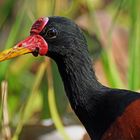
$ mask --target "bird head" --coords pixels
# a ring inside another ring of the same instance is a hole
[[[40,18],[37,20],[35,22],[32,26],[30,32],[30,36],[29,36],[24,40],[20,42],[12,48],[11,48],[0,53],[0,61],[2,61],[21,55],[29,53],[31,53],[35,56],[42,55],[40,56],[45,56],[45,55],[49,56],[53,58],[62,57],[66,56],[68,54],[74,53],[77,49],[77,51],[82,49],[77,45],[69,45],[72,44],[77,40],[81,43],[85,43],[85,39],[78,26],[72,21],[71,20],[64,17],[42,17],[44,18]]]

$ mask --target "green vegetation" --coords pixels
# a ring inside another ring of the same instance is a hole
[[[73,0],[29,0],[31,1],[23,0],[3,0],[0,4],[0,51],[11,47],[19,41],[29,35],[29,31],[33,22],[39,17],[56,15],[69,17],[79,24],[84,31],[89,45],[89,49],[91,56],[95,61],[95,68],[99,68],[99,73],[97,70],[97,76],[101,82],[111,87],[124,88],[135,90],[140,90],[140,25],[139,27],[140,20],[140,0]],[[35,58],[30,55],[26,55],[0,63],[0,81],[1,85],[0,110],[0,127],[3,137],[8,137],[8,140],[17,140],[22,129],[25,124],[36,124],[42,120],[52,118],[53,121],[57,129],[63,136],[65,140],[69,139],[63,127],[63,117],[70,112],[68,108],[69,105],[65,96],[62,82],[55,63],[49,59],[44,57],[39,57]],[[11,137],[10,132],[14,132]],[[4,126],[7,121],[8,125]]]

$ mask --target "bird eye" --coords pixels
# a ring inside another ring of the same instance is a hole
[[[55,38],[56,38],[58,32],[57,31],[55,28],[52,28],[48,30],[46,34],[48,38],[49,37],[50,39]]]

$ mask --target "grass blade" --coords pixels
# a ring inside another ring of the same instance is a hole
[[[9,125],[9,117],[8,113],[7,98],[7,94],[8,86],[6,81],[3,81],[1,85],[2,93],[1,91],[2,95],[2,139],[5,140],[11,140],[11,131]]]
[[[113,57],[111,52],[109,52],[110,50],[108,49],[108,53],[105,49],[103,53],[102,52],[102,56],[103,66],[105,67],[103,67],[105,71],[106,75],[106,76],[111,87],[115,88],[119,87],[120,88],[124,88],[124,85],[121,79],[116,66],[115,63],[114,57]]]
[[[139,1],[137,0],[131,0],[130,7],[131,11],[130,9],[131,20],[130,18],[131,22],[130,27],[129,44],[129,63],[130,61],[129,65],[128,80],[128,88],[133,89],[131,90],[135,90],[140,88],[140,79],[138,75],[139,75],[140,71],[140,66],[139,68],[140,60],[140,39],[139,41],[140,34],[140,30],[139,21],[140,23],[139,7],[138,5]]]
[[[18,140],[18,137],[24,124],[29,118],[32,112],[33,102],[34,99],[35,101],[36,94],[37,92],[42,79],[45,72],[45,70],[47,65],[44,61],[40,66],[37,73],[32,89],[32,90],[27,101],[25,106],[21,109],[19,122],[13,137],[12,140]]]

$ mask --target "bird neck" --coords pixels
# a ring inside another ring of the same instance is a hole
[[[95,125],[93,130],[92,127],[93,127],[91,122],[93,122],[97,120],[98,116],[95,116],[95,112],[97,112],[97,108],[96,106],[100,103],[102,99],[102,95],[100,91],[104,89],[105,87],[98,82],[96,78],[95,73],[93,69],[93,65],[88,53],[87,46],[85,46],[87,45],[76,48],[74,47],[73,51],[71,51],[65,54],[65,56],[58,56],[54,55],[50,56],[56,61],[61,77],[63,81],[65,90],[71,105],[76,114],[87,130],[90,135],[91,137],[96,129]],[[80,45],[80,44],[76,42],[76,46]],[[72,48],[71,46],[67,46],[70,48],[71,47]],[[71,43],[66,43],[69,44]]]
[[[93,91],[97,91],[104,87],[98,82],[96,78],[95,73],[92,66],[92,62],[88,54],[88,51],[86,50],[80,51],[82,50],[78,50],[77,52],[74,51],[71,55],[70,53],[67,55],[62,59],[58,59],[56,60],[58,67],[60,73],[64,84],[65,90],[70,102],[73,109],[76,110],[77,110],[78,107],[82,105],[82,108],[86,107],[87,102],[88,104],[88,100],[91,96],[96,99],[94,100],[97,101],[96,98],[99,96]]]

